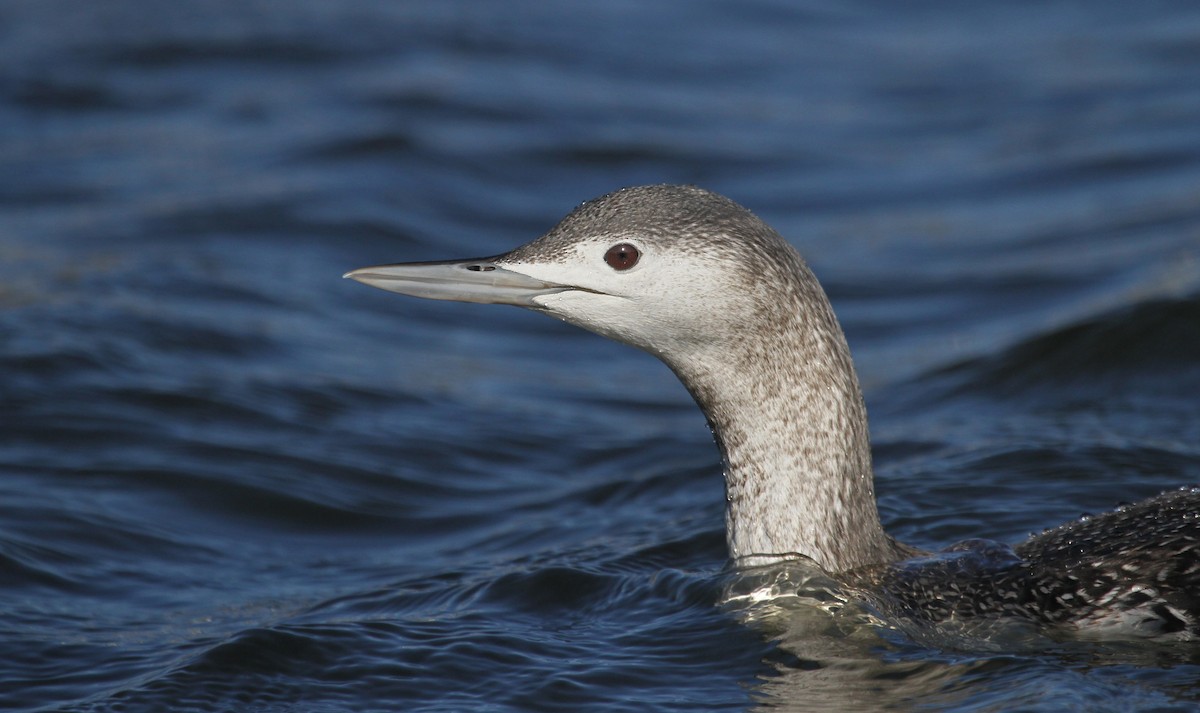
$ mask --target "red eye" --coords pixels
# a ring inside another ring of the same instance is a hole
[[[636,265],[640,257],[640,253],[637,248],[628,243],[621,243],[610,248],[605,255],[605,262],[615,270],[621,271],[629,269]]]

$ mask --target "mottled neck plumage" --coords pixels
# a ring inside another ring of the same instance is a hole
[[[745,333],[689,354],[688,360],[668,361],[706,414],[726,463],[728,545],[733,558],[797,553],[809,557],[829,571],[842,571],[866,564],[894,561],[907,551],[886,535],[879,520],[874,491],[866,410],[843,333],[819,284],[799,256],[788,248],[788,258],[777,273],[762,280],[771,285],[770,294],[759,300],[760,318],[744,325]]]

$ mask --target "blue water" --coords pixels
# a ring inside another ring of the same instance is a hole
[[[821,606],[822,583],[809,572],[738,573],[726,567],[720,465],[703,418],[666,368],[645,355],[519,309],[404,300],[339,278],[347,269],[380,262],[492,255],[539,235],[578,202],[625,184],[695,182],[745,203],[797,244],[824,283],[847,330],[871,408],[882,518],[897,538],[930,548],[977,536],[1005,541],[1200,478],[1200,6],[1188,3],[714,2],[195,2],[0,2],[0,708],[28,711],[775,710],[1186,710],[1200,708],[1200,648],[1006,639],[970,641],[878,625],[848,609]],[[797,595],[770,603],[740,598],[762,579]]]

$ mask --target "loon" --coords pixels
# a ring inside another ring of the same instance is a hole
[[[1184,489],[1048,530],[1010,548],[990,541],[969,541],[932,554],[896,541],[882,528],[876,503],[866,409],[845,337],[820,284],[796,250],[755,214],[724,196],[692,186],[657,185],[625,188],[582,204],[544,235],[503,255],[479,259],[382,265],[354,270],[344,276],[388,291],[430,299],[514,305],[537,311],[649,352],[671,368],[705,414],[723,458],[726,493],[726,529],[729,552],[735,562],[772,562],[800,554],[841,579],[883,591],[902,613],[935,622],[1014,619],[1085,636],[1200,641],[1200,488]]]

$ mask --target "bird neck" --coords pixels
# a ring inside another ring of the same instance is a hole
[[[816,295],[809,294],[803,309],[788,310],[782,318],[776,313],[766,341],[761,333],[713,345],[708,354],[694,354],[686,363],[671,364],[706,415],[724,458],[727,499],[727,539],[732,558],[799,554],[809,557],[831,573],[899,558],[903,550],[882,530],[875,499],[866,410],[845,339],[819,286]]]

